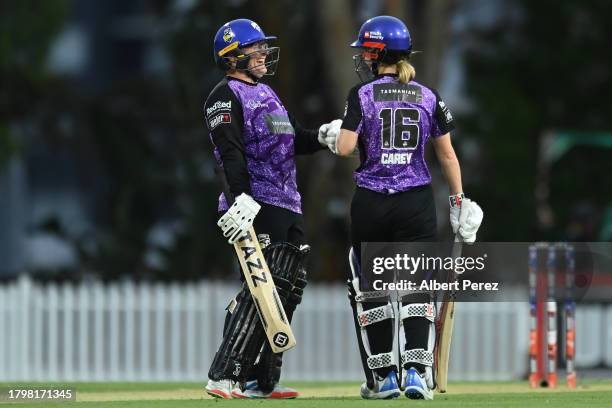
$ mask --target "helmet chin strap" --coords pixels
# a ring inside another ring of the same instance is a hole
[[[378,65],[379,65],[378,61],[372,61],[370,67],[371,71],[374,76],[377,76],[378,74]]]

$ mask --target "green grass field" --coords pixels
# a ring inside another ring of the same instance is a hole
[[[612,407],[612,381],[606,380],[582,381],[576,390],[568,390],[564,385],[555,390],[546,389],[530,390],[526,382],[450,383],[447,394],[436,394],[434,401],[411,401],[404,397],[387,401],[365,401],[358,398],[359,383],[330,383],[314,382],[286,383],[300,390],[301,397],[295,400],[215,400],[204,394],[202,384],[198,383],[77,383],[64,385],[77,390],[77,402],[47,403],[0,403],[2,407],[41,407],[54,406],[118,408],[123,407],[157,407],[161,408],[220,407],[224,405],[230,407],[267,405],[273,407],[287,406],[296,408],[309,407],[335,408],[373,406],[382,407],[396,407],[403,403],[416,406],[458,408],[477,407],[515,407],[519,408],[570,407]],[[0,387],[62,387],[60,383],[4,384]]]

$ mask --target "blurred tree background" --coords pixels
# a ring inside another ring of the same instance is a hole
[[[346,94],[358,80],[353,70],[349,46],[362,22],[373,15],[390,14],[404,19],[411,30],[415,48],[425,52],[414,57],[418,81],[438,89],[454,110],[458,128],[454,135],[463,170],[465,191],[485,208],[481,240],[522,241],[543,239],[600,240],[606,211],[612,200],[612,192],[606,179],[612,150],[586,146],[573,149],[551,167],[549,200],[555,216],[544,222],[537,217],[536,172],[540,136],[551,130],[608,131],[610,53],[605,50],[612,35],[605,18],[612,13],[611,2],[448,0],[227,1],[166,0],[108,1],[79,0],[3,1],[0,10],[0,218],[7,227],[0,234],[0,255],[7,260],[0,272],[6,279],[26,270],[43,279],[86,279],[90,277],[177,280],[238,276],[231,250],[216,231],[218,189],[212,154],[201,111],[206,96],[222,75],[213,65],[212,39],[219,26],[233,18],[247,17],[259,22],[267,33],[278,35],[281,57],[278,74],[269,81],[287,107],[304,125],[314,128],[341,115]],[[345,275],[348,240],[348,208],[353,189],[351,173],[358,163],[322,152],[312,157],[298,158],[298,182],[302,191],[308,239],[312,243],[311,276],[319,280],[339,280]],[[431,156],[442,240],[449,236],[444,183]]]
[[[546,0],[536,2],[523,0],[506,4],[499,24],[472,32],[468,41],[470,45],[466,54],[467,92],[476,105],[471,113],[460,119],[461,130],[476,140],[483,155],[477,163],[481,177],[469,191],[479,199],[491,215],[498,211],[500,216],[488,217],[485,236],[492,241],[519,241],[530,239],[593,241],[606,238],[599,234],[605,212],[612,203],[612,190],[606,176],[611,167],[612,149],[594,146],[575,148],[551,168],[549,201],[554,211],[554,219],[538,218],[536,212],[536,166],[540,139],[544,132],[563,130],[577,131],[577,137],[586,137],[588,132],[610,131],[609,114],[612,108],[610,72],[612,54],[604,51],[608,40],[612,35],[612,27],[605,22],[612,9],[612,3],[603,0],[583,2]],[[612,132],[606,136],[612,142]]]

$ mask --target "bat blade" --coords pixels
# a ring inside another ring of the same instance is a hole
[[[438,320],[437,330],[435,363],[436,377],[436,387],[441,394],[447,392],[448,376],[448,370],[450,358],[450,352],[452,336],[454,325],[455,303],[455,294],[453,290],[443,301],[440,310],[440,316]],[[456,259],[461,256],[462,248],[462,239],[457,234],[452,250],[451,256]],[[451,276],[454,281],[455,275],[453,271]]]
[[[240,263],[242,271],[255,304],[269,343],[273,352],[278,353],[286,351],[296,346],[296,340],[279,297],[273,280],[259,244],[255,230],[251,227],[244,238],[235,243],[234,247]]]
[[[439,393],[445,393],[447,389],[448,379],[448,369],[450,357],[450,352],[453,328],[454,326],[454,313],[455,303],[453,299],[445,303],[441,312],[439,330],[440,331],[437,348],[436,382]]]

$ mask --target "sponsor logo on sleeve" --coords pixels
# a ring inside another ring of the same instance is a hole
[[[446,105],[441,99],[438,103],[438,104],[444,115],[447,124],[453,121],[453,118],[451,113],[449,109]]]
[[[209,119],[209,130],[213,130],[218,126],[223,123],[228,124],[226,123],[231,123],[231,115],[228,113],[221,113]]]
[[[206,109],[206,116],[209,117],[214,114],[221,111],[230,111],[232,106],[232,105],[231,101],[216,101],[213,105],[207,108]]]
[[[346,103],[344,105],[344,114],[342,116],[343,119],[346,118],[346,114],[348,113],[348,101],[346,101]]]

